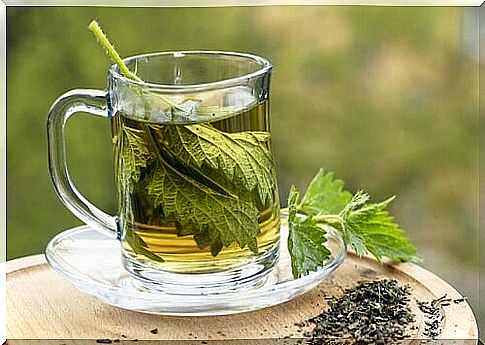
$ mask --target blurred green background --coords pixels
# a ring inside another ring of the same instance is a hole
[[[425,259],[423,266],[438,274],[466,295],[478,314],[478,47],[478,8],[338,7],[274,7],[190,8],[105,8],[95,7],[7,8],[7,203],[7,255],[9,259],[42,252],[49,239],[63,230],[81,224],[57,199],[48,175],[45,121],[50,105],[63,92],[76,88],[105,88],[108,60],[86,28],[92,18],[98,19],[122,56],[162,50],[205,49],[244,51],[266,56],[274,65],[272,84],[272,130],[282,201],[292,183],[303,189],[319,168],[324,167],[346,181],[350,191],[362,188],[378,199],[398,195],[391,209],[400,225],[407,231]],[[112,214],[116,210],[109,123],[105,120],[78,114],[68,124],[68,153],[72,176],[79,189],[94,203]]]

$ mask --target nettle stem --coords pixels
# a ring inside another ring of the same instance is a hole
[[[323,215],[318,215],[311,217],[318,223],[320,223],[327,224],[334,227],[337,226],[342,226],[343,228],[344,221],[342,217],[340,215],[322,214]],[[300,204],[298,208],[298,212],[306,213],[302,210],[302,209]]]
[[[118,66],[123,75],[129,78],[137,81],[142,82],[142,80],[132,72],[129,69],[121,58],[120,56],[108,39],[97,22],[94,19],[88,26],[89,30],[93,33],[99,42],[103,47],[109,56]]]
[[[343,223],[343,218],[338,215],[318,215],[313,217],[314,220],[319,223],[325,223],[330,225],[339,224]]]
[[[107,54],[118,67],[123,75],[128,78],[140,82],[145,82],[140,78],[128,68],[99,25],[95,20],[92,20],[88,27],[102,46]],[[147,92],[152,95],[159,98],[167,104],[173,109],[184,111],[184,110],[163,96],[152,92]]]

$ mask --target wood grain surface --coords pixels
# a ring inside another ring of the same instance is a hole
[[[382,265],[369,258],[358,258],[350,254],[333,276],[308,293],[287,303],[257,311],[234,315],[215,317],[167,317],[145,314],[117,308],[103,303],[90,296],[79,291],[64,280],[47,265],[43,255],[32,256],[7,262],[7,323],[6,327],[8,344],[15,344],[15,339],[77,339],[81,338],[123,340],[141,339],[192,340],[199,345],[202,340],[239,339],[265,339],[291,337],[301,337],[301,329],[294,324],[319,314],[327,306],[324,297],[341,295],[344,288],[354,286],[357,281],[384,278],[392,278],[411,286],[415,299],[428,301],[444,295],[455,300],[462,297],[454,288],[433,274],[418,266],[411,264],[403,264],[396,266]],[[443,316],[441,339],[478,339],[478,329],[472,310],[466,302],[452,304],[442,308]],[[416,314],[417,329],[411,333],[414,338],[422,338],[425,318],[416,306],[414,297],[411,307]]]

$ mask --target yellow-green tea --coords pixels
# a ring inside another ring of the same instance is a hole
[[[124,254],[153,267],[172,272],[216,272],[241,266],[275,249],[279,239],[279,201],[269,131],[268,103],[264,101],[244,111],[211,120],[211,114],[202,122],[153,123],[131,118],[129,114],[117,113],[113,119],[113,138],[115,146],[116,181],[118,185],[122,239]]]

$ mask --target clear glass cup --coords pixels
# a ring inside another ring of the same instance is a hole
[[[84,222],[100,232],[121,242],[123,266],[134,277],[154,287],[179,294],[218,293],[258,284],[266,277],[278,259],[280,216],[278,189],[271,145],[269,101],[269,89],[272,66],[266,59],[248,54],[212,51],[183,51],[138,55],[124,60],[130,70],[134,71],[143,81],[128,80],[115,65],[109,69],[107,90],[75,90],[62,95],[52,106],[48,119],[49,165],[55,189],[65,206]],[[67,169],[64,126],[69,116],[82,111],[111,120],[118,204],[117,216],[111,216],[98,209],[82,196],[72,183]]]

